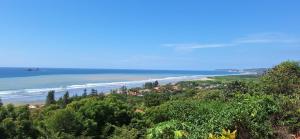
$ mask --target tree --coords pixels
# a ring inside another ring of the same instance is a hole
[[[112,136],[111,135],[110,139],[138,139],[138,130],[134,128],[130,128],[125,126],[120,127],[114,126],[115,129]]]
[[[117,94],[117,90],[116,89],[112,89],[110,90],[111,94]]]
[[[159,86],[159,82],[156,80],[153,84],[154,87],[158,87]]]
[[[16,125],[13,119],[14,118],[8,118],[4,119],[1,123],[1,126],[5,132],[4,135],[5,136],[9,138],[13,138],[15,137],[17,132],[16,129]]]
[[[93,96],[97,96],[98,92],[96,89],[91,89],[91,95]]]
[[[17,118],[15,119],[20,120],[29,120],[30,118],[30,111],[28,107],[28,105],[26,105],[18,107],[15,111],[16,111]]]
[[[62,99],[63,102],[62,102],[65,107],[69,102],[69,98],[70,100],[69,96],[69,92],[68,91],[66,92],[65,93],[63,97],[63,101]]]
[[[152,89],[153,87],[153,83],[151,82],[147,82],[144,84],[144,88],[148,89]]]
[[[269,70],[262,76],[261,80],[263,83],[264,87],[264,91],[265,91],[268,93],[287,94],[290,94],[296,91],[296,90],[300,88],[300,68],[299,63],[291,61],[287,61],[280,64]]]
[[[158,87],[159,86],[159,82],[157,80],[154,82],[147,82],[144,84],[144,88],[149,89],[153,89],[154,87]]]
[[[31,138],[33,139],[38,138],[39,134],[39,131],[35,128],[34,127],[33,122],[29,120],[20,120],[22,121],[18,121],[17,124],[17,138]]]
[[[4,105],[3,104],[1,97],[0,100],[0,107]]]
[[[127,94],[127,87],[126,86],[122,86],[120,89],[120,90],[122,94]]]
[[[8,117],[9,114],[6,108],[4,107],[0,107],[0,122],[4,119]]]
[[[59,134],[66,133],[74,135],[78,135],[80,133],[82,125],[80,122],[78,117],[77,117],[75,112],[67,109],[60,109],[62,110],[58,110],[46,120],[46,124],[49,129]]]
[[[107,122],[108,123],[113,121],[115,122],[114,116],[115,114],[114,108],[109,105],[108,103],[104,103],[103,101],[99,101],[94,98],[90,98],[88,99],[82,100],[70,103],[67,107],[67,108],[72,109],[79,112],[77,114],[81,117],[83,118],[82,121],[85,130],[83,133],[88,136],[94,136],[98,135],[105,126]]]
[[[6,107],[8,113],[8,117],[12,118],[16,118],[15,106],[12,104],[8,104]]]
[[[46,105],[55,104],[55,91],[49,91],[46,99]]]
[[[87,89],[84,89],[84,91],[82,95],[84,97],[88,96],[87,95]]]

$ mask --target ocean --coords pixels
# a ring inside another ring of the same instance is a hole
[[[140,70],[118,69],[84,69],[50,68],[0,68],[0,97],[4,103],[15,103],[22,104],[43,102],[45,99],[48,91],[54,90],[56,98],[60,97],[67,91],[69,91],[71,96],[74,95],[81,95],[84,89],[88,89],[88,93],[92,89],[96,89],[100,92],[108,93],[112,89],[116,89],[126,85],[127,88],[138,87],[142,87],[145,82],[158,80],[160,84],[174,83],[174,82],[197,79],[205,77],[225,75],[242,74],[238,72],[231,72],[218,70],[206,71],[196,71],[174,70]]]

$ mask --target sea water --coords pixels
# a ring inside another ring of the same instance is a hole
[[[195,71],[173,70],[140,70],[118,69],[70,69],[48,68],[35,68],[31,69],[25,68],[0,68],[0,97],[4,103],[21,103],[21,104],[37,102],[43,102],[45,99],[48,91],[54,90],[56,98],[60,97],[67,91],[69,91],[70,95],[81,95],[86,88],[88,92],[92,89],[96,89],[100,92],[108,93],[112,89],[116,89],[126,85],[127,88],[138,87],[142,87],[145,82],[152,82],[157,80],[161,84],[171,83],[181,81],[198,79],[204,77],[224,75],[240,74],[242,73],[216,70],[210,71]]]

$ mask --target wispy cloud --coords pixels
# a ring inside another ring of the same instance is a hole
[[[226,43],[212,43],[208,44],[200,43],[172,43],[164,44],[161,46],[173,48],[176,50],[186,50],[186,51],[195,49],[212,48],[227,47],[238,46],[256,44],[266,44],[264,45],[271,44],[299,44],[300,40],[281,33],[262,33],[258,34],[250,35],[244,37],[238,38]]]

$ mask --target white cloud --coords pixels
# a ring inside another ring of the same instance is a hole
[[[197,43],[175,43],[163,44],[162,46],[174,48],[176,50],[191,50],[195,49],[212,48],[226,47],[239,46],[249,44],[295,44],[299,44],[300,40],[281,33],[261,33],[259,34],[249,35],[247,36],[235,39],[227,43],[213,43],[209,44]]]

